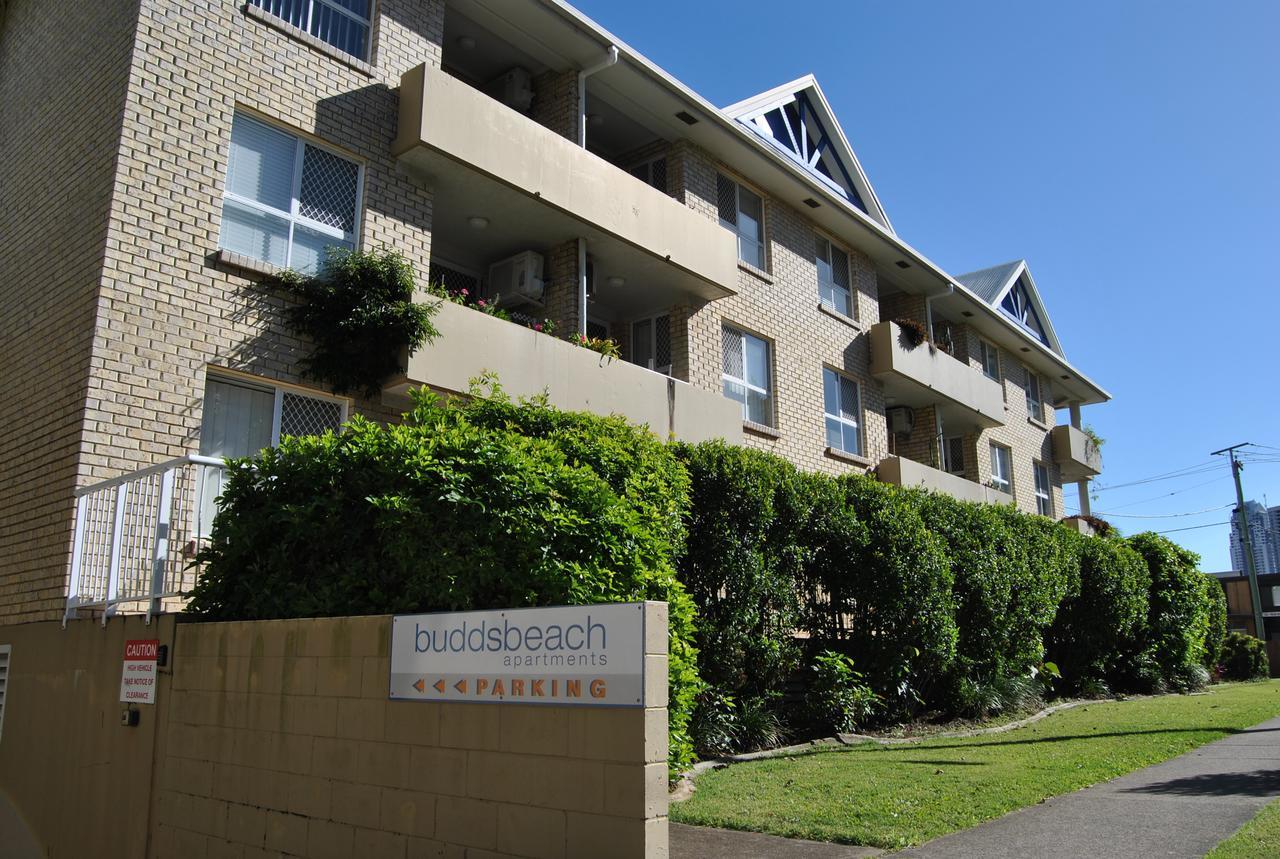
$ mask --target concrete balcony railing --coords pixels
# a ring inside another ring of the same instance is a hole
[[[876,476],[880,481],[898,486],[919,488],[943,493],[962,501],[996,504],[1011,504],[1014,500],[1012,495],[903,457],[891,456],[880,461],[876,470]]]
[[[674,277],[682,290],[713,300],[736,292],[737,258],[735,238],[714,220],[680,203],[623,170],[445,72],[424,64],[405,73],[401,80],[398,134],[391,152],[408,170],[426,178],[437,195],[436,217],[445,217],[452,206],[458,216],[482,213],[493,222],[491,232],[517,220],[525,225],[526,241],[536,236],[548,241],[580,236],[603,246],[617,243],[633,249],[636,255],[626,263],[633,281],[651,283]]]
[[[1068,424],[1062,424],[1051,428],[1050,433],[1054,461],[1058,464],[1063,482],[1074,482],[1091,479],[1102,472],[1102,457],[1098,447],[1088,435],[1081,430]]]
[[[658,436],[696,442],[717,438],[735,440],[741,437],[742,419],[741,406],[725,397],[621,360],[608,359],[592,351],[534,330],[449,302],[442,302],[433,323],[441,333],[435,341],[409,356],[406,374],[390,383],[387,391],[398,394],[423,384],[442,392],[467,393],[472,380],[487,372],[493,372],[507,395],[531,397],[546,392],[551,405],[561,409],[621,416],[634,423],[645,424]]]
[[[871,374],[884,384],[886,395],[894,400],[895,404],[916,407],[939,406],[945,409],[949,417],[980,428],[990,428],[1003,424],[1005,408],[1000,384],[988,378],[979,370],[926,343],[910,347],[900,327],[891,320],[872,325],[870,332]]]

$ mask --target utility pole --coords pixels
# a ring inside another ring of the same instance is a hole
[[[1256,637],[1265,642],[1266,636],[1255,561],[1245,508],[1240,476],[1242,465],[1235,455],[1236,450],[1250,444],[1242,443],[1212,453],[1211,455],[1228,454],[1236,489],[1238,519],[1250,588],[1254,619]]]

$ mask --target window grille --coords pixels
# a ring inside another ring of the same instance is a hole
[[[858,387],[855,381],[830,369],[823,368],[824,396],[824,420],[828,447],[856,455],[861,455],[861,441],[859,427],[860,408]]]
[[[282,267],[313,273],[320,268],[328,247],[351,248],[355,246],[359,203],[360,167],[353,162],[243,114],[234,115],[219,247]]]
[[[285,390],[281,396],[281,409],[278,436],[299,436],[320,435],[329,430],[336,430],[341,426],[343,407],[341,403],[333,400],[304,395]]]
[[[772,427],[773,421],[770,380],[771,373],[769,347],[764,340],[729,326],[723,326],[722,331],[723,361],[723,383],[725,396],[742,404],[744,420]]]
[[[1042,420],[1042,401],[1039,377],[1029,369],[1024,368],[1026,377],[1026,404],[1028,415],[1037,420]]]
[[[851,318],[854,314],[850,283],[849,255],[820,235],[815,235],[815,258],[818,276],[820,303],[825,306]]]
[[[470,296],[478,296],[480,292],[480,279],[475,275],[461,270],[440,262],[431,262],[429,266],[428,281],[431,286],[440,286],[452,294],[460,294],[465,288]]]
[[[367,60],[369,52],[371,0],[247,0],[251,4],[295,27],[360,60]]]
[[[1047,467],[1041,463],[1035,462],[1033,467],[1037,508],[1038,513],[1045,516],[1053,516],[1051,490]]]
[[[667,161],[665,157],[659,157],[634,166],[629,171],[632,175],[648,184],[655,189],[664,193],[668,193],[667,182]]]
[[[963,436],[944,438],[943,457],[945,470],[952,474],[963,475],[965,470]]]
[[[758,195],[721,174],[717,174],[717,203],[721,224],[734,232],[737,237],[739,259],[761,270],[765,268],[763,220],[763,201]]]
[[[640,320],[632,323],[631,354],[631,362],[663,374],[670,374],[671,366],[671,352],[670,319],[669,315],[661,315],[653,318]]]

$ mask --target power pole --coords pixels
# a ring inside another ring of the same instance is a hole
[[[1245,508],[1240,476],[1242,465],[1235,455],[1237,449],[1247,446],[1250,443],[1243,443],[1211,453],[1212,455],[1228,454],[1234,479],[1237,498],[1237,512],[1252,602],[1256,637],[1265,642],[1266,636],[1255,561]]]

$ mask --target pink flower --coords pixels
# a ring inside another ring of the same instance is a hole
[[[542,323],[538,323],[534,325],[534,330],[540,332],[544,329]]]
[[[469,295],[469,291],[465,288],[462,288],[460,294],[465,297]]]

